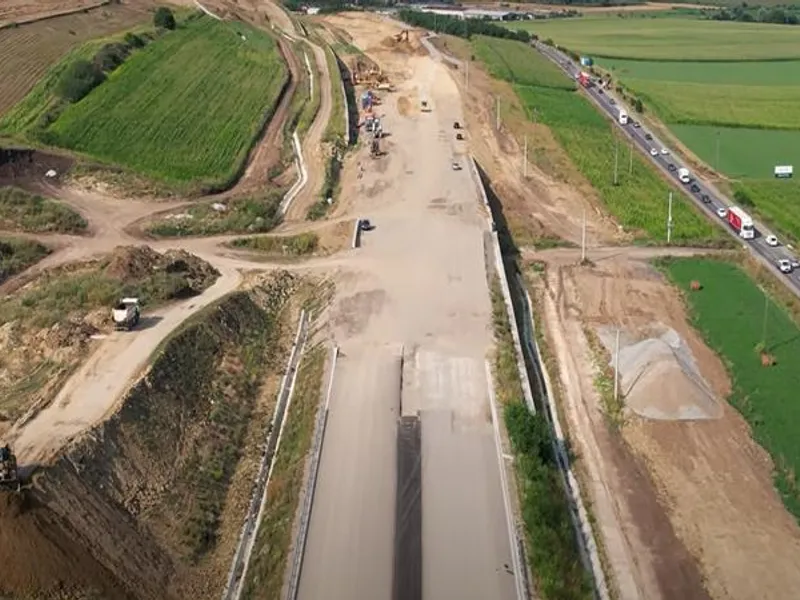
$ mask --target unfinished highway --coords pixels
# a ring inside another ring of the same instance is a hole
[[[299,600],[476,599],[511,600],[516,594],[498,458],[491,424],[485,361],[492,344],[490,299],[485,266],[484,236],[489,229],[468,166],[465,142],[456,141],[452,122],[462,120],[459,93],[446,68],[426,56],[401,56],[408,79],[378,107],[389,137],[384,140],[386,155],[374,161],[363,157],[364,176],[346,181],[343,194],[351,197],[358,215],[370,218],[377,228],[364,234],[351,264],[341,275],[330,318],[340,354],[336,368],[298,591]],[[419,112],[423,98],[433,107],[431,112]],[[464,170],[452,169],[454,159]]]

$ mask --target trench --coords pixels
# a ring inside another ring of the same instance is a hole
[[[397,451],[394,558],[393,600],[422,600],[422,516],[421,425],[419,415],[399,417],[397,428]]]

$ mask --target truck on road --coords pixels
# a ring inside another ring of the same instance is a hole
[[[112,318],[116,330],[130,330],[138,324],[140,317],[140,311],[138,298],[122,298],[112,311]]]
[[[592,82],[590,74],[584,71],[580,71],[577,76],[577,79],[580,85],[585,88],[589,88],[592,86]]]
[[[627,113],[624,109],[620,109],[619,112],[618,119],[620,124],[623,125],[627,125],[628,123],[629,118]]]
[[[678,177],[681,182],[685,184],[689,184],[692,180],[689,170],[685,168],[679,168],[678,171]]]
[[[734,206],[729,208],[727,218],[729,224],[738,234],[742,239],[754,239],[755,233],[752,218],[739,207]]]

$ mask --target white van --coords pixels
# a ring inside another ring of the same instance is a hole
[[[618,119],[620,124],[623,125],[627,125],[629,121],[629,119],[628,115],[626,111],[622,109],[620,109]]]
[[[691,182],[691,178],[689,170],[685,168],[680,168],[678,171],[678,178],[682,183],[687,184]]]

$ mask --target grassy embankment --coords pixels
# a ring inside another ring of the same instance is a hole
[[[743,415],[751,425],[754,437],[771,455],[775,463],[775,484],[787,508],[800,520],[800,492],[795,475],[800,469],[800,437],[798,431],[800,408],[796,400],[800,377],[797,366],[800,362],[800,328],[785,309],[768,296],[736,264],[708,259],[673,259],[661,261],[660,266],[684,292],[695,327],[701,332],[709,346],[719,353],[728,367],[733,385],[730,401]],[[761,351],[774,358],[775,365],[762,366]],[[701,283],[702,291],[692,291],[689,286],[694,279]]]
[[[340,177],[344,155],[348,142],[345,117],[346,100],[342,92],[342,81],[341,72],[335,54],[329,46],[325,46],[325,50],[330,80],[332,101],[330,118],[323,136],[323,141],[328,145],[330,154],[326,162],[324,182],[320,191],[319,200],[310,206],[306,217],[311,220],[315,220],[325,217],[330,206],[327,201],[328,197],[335,201],[339,191]]]
[[[37,233],[51,232],[64,233],[81,233],[85,231],[88,225],[86,221],[81,215],[62,203],[36,195],[14,187],[0,187],[0,229]]]
[[[213,205],[217,203],[209,201],[195,204],[185,210],[160,217],[145,226],[146,233],[154,237],[208,236],[212,235],[257,233],[272,230],[280,221],[279,209],[285,190],[278,188],[259,196],[248,198],[233,199],[225,203],[225,210],[215,210]]]
[[[609,210],[626,230],[633,232],[636,239],[642,242],[664,243],[666,235],[667,200],[671,188],[645,159],[634,152],[632,175],[628,169],[627,145],[620,140],[619,185],[614,185],[613,179],[615,147],[618,135],[613,125],[583,96],[575,90],[575,85],[550,62],[533,49],[518,42],[476,36],[473,42],[474,52],[494,76],[512,83],[530,118],[546,125],[582,175],[589,181]],[[673,206],[673,243],[690,245],[718,245],[728,243],[723,232],[701,216],[693,205],[677,193]]]
[[[538,594],[543,600],[557,599],[561,600],[588,599],[592,597],[590,577],[583,568],[556,457],[551,444],[551,432],[541,412],[533,416],[525,406],[517,368],[513,340],[499,281],[495,280],[491,290],[493,326],[496,344],[494,360],[495,383],[498,398],[503,410],[505,423],[514,452],[517,488],[520,492],[522,517],[525,525],[527,554]]]
[[[298,257],[312,254],[319,248],[319,235],[311,232],[290,236],[278,236],[268,237],[264,236],[234,239],[230,244],[231,247],[257,251],[271,256]]]
[[[725,177],[737,202],[766,221],[784,237],[796,243],[800,238],[800,185],[792,180],[775,180],[773,170],[776,165],[800,165],[800,112],[796,100],[800,95],[800,28],[763,24],[665,19],[648,22],[593,18],[581,20],[569,29],[556,21],[531,25],[539,34],[575,51],[596,56],[600,67],[609,71],[630,93],[644,100],[646,111],[652,111],[684,145],[705,163]]]
[[[0,283],[4,282],[8,278],[20,273],[40,260],[49,254],[50,250],[44,246],[34,241],[5,236],[0,236]]]
[[[287,77],[287,71],[270,36],[242,23],[222,23],[208,17],[197,17],[134,53],[100,85],[79,102],[71,104],[40,132],[41,141],[80,152],[102,162],[123,167],[178,188],[209,190],[222,188],[233,182],[242,170],[251,145],[270,118]],[[0,129],[19,132],[36,123],[52,101],[52,88],[42,84],[32,91],[32,96],[12,111]],[[54,67],[53,72],[63,71],[74,55]],[[86,57],[91,54],[83,47],[72,54]],[[50,84],[59,78],[53,73]]]

